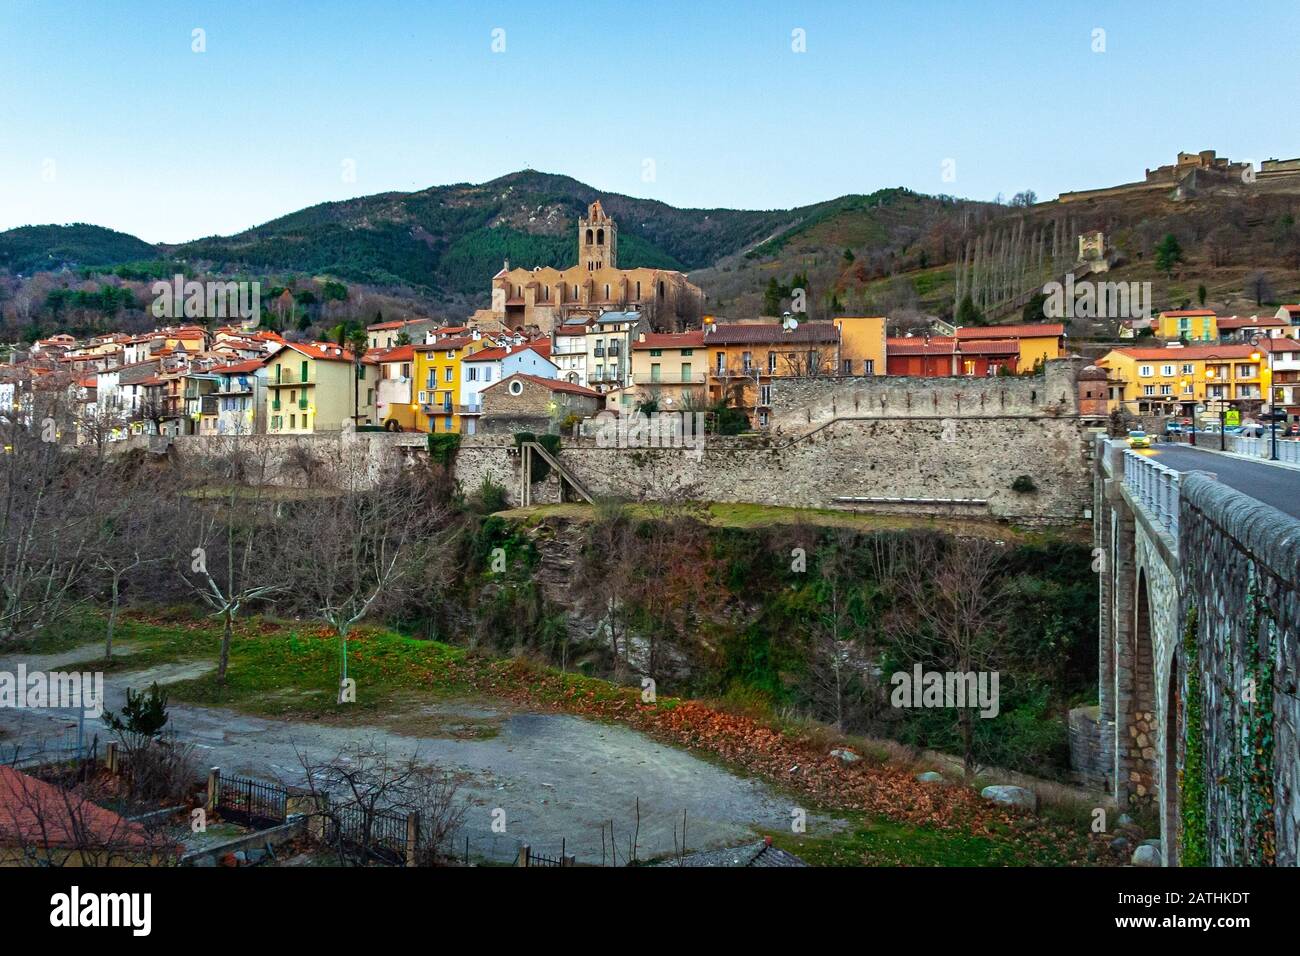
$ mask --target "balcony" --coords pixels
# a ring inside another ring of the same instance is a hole
[[[280,377],[276,380],[268,382],[268,387],[281,387],[291,385],[312,385],[314,382],[310,373],[305,377],[300,374],[282,367]]]
[[[704,385],[708,377],[703,373],[694,373],[684,376],[679,374],[675,375],[666,374],[656,375],[652,373],[633,373],[633,383],[639,385],[667,385],[671,386],[684,385]]]

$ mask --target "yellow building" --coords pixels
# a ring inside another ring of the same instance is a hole
[[[631,348],[631,387],[616,390],[619,394],[617,407],[624,409],[645,399],[657,399],[660,412],[681,411],[685,409],[703,409],[705,405],[707,355],[704,348],[704,333],[700,331],[667,334],[639,333]]]
[[[1110,388],[1110,410],[1122,405],[1126,411],[1135,414],[1193,415],[1197,404],[1205,405],[1208,414],[1217,414],[1219,402],[1244,403],[1260,400],[1262,393],[1261,364],[1250,345],[1209,345],[1201,346],[1114,349],[1096,363],[1107,370]]]
[[[1019,355],[1016,368],[1017,373],[1033,372],[1047,361],[1060,358],[1064,351],[1065,325],[1058,323],[966,327],[957,329],[956,336],[959,341],[1000,341],[1014,339],[1019,343]]]
[[[310,343],[290,343],[265,360],[267,368],[267,412],[268,434],[308,434],[316,432],[341,430],[345,421],[355,420],[358,425],[372,423],[376,367],[355,363],[351,350],[326,342]]]
[[[431,344],[414,346],[414,374],[415,402],[419,407],[415,417],[415,426],[418,430],[436,433],[457,433],[461,431],[461,407],[458,403],[461,389],[462,359],[495,344],[490,337],[471,334],[444,338]]]
[[[886,317],[837,317],[832,322],[840,332],[839,373],[846,375],[886,375]]]
[[[1159,338],[1170,341],[1205,342],[1217,342],[1219,336],[1216,314],[1210,309],[1160,312],[1157,317],[1155,335]]]

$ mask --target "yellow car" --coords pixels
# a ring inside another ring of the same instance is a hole
[[[1128,433],[1127,441],[1130,448],[1150,448],[1152,444],[1152,439],[1145,431],[1133,430]]]

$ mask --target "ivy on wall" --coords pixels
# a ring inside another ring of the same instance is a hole
[[[431,460],[445,468],[450,467],[455,457],[461,441],[461,435],[457,433],[449,433],[445,434],[428,434],[428,449]]]
[[[1275,861],[1275,835],[1273,813],[1274,743],[1274,709],[1273,692],[1275,657],[1275,623],[1262,607],[1258,577],[1253,568],[1249,577],[1246,631],[1246,659],[1249,696],[1243,692],[1245,761],[1248,787],[1246,808],[1250,831],[1248,835],[1247,862],[1251,865],[1272,866]]]
[[[1197,612],[1194,606],[1188,609],[1183,636],[1183,656],[1186,674],[1183,723],[1185,737],[1183,766],[1179,774],[1181,830],[1180,863],[1184,866],[1209,866],[1207,827],[1207,796],[1204,740],[1202,682],[1197,641]]]

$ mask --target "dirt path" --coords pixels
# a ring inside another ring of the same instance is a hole
[[[558,854],[561,842],[584,863],[601,861],[601,826],[613,819],[623,856],[628,836],[636,825],[635,806],[640,799],[639,855],[644,858],[674,851],[673,831],[686,811],[691,850],[735,844],[751,838],[754,828],[777,829],[789,826],[793,804],[760,781],[743,778],[681,750],[660,744],[633,730],[565,715],[523,712],[480,701],[417,705],[408,716],[415,735],[394,732],[404,715],[389,715],[382,726],[340,726],[317,722],[263,719],[228,710],[172,703],[171,724],[180,739],[195,745],[202,766],[218,766],[228,773],[301,782],[300,751],[320,761],[357,742],[418,758],[464,776],[463,792],[474,801],[458,846],[469,836],[471,854],[503,862],[513,859],[523,841],[546,854]],[[105,675],[106,708],[116,711],[125,700],[125,689],[192,679],[212,667],[210,661],[167,665]],[[0,708],[0,742],[8,744],[22,737],[57,736],[76,719],[70,712],[12,710]],[[57,655],[0,657],[0,670],[12,671],[20,659],[31,670],[50,670],[91,656],[83,649]],[[494,726],[494,736],[460,736],[453,728]],[[492,813],[497,807],[505,811],[506,833],[492,833]],[[86,720],[87,732],[107,736],[100,721]],[[809,830],[837,823],[809,816]],[[441,725],[453,731],[433,736],[426,728]]]

